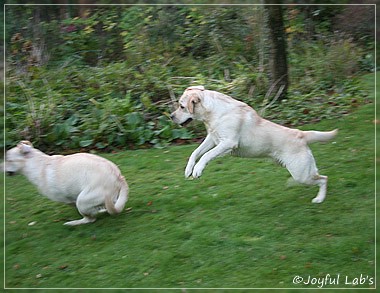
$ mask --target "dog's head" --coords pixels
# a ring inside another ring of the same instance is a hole
[[[198,111],[201,105],[202,92],[206,89],[202,86],[194,86],[186,89],[179,100],[179,105],[178,109],[171,114],[171,117],[174,122],[181,125],[186,125],[194,119],[199,119],[200,117]]]
[[[8,175],[12,175],[19,171],[24,167],[25,163],[25,162],[28,158],[33,148],[32,144],[28,141],[21,141],[17,146],[11,149],[6,152],[4,165],[3,169]]]

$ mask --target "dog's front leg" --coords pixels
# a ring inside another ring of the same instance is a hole
[[[194,150],[189,159],[186,168],[185,173],[185,177],[187,178],[191,176],[193,171],[194,165],[196,164],[196,160],[204,154],[215,146],[215,144],[213,140],[210,135],[207,135],[205,139],[199,146],[196,150]]]
[[[227,141],[223,141],[220,143],[214,148],[204,154],[199,161],[195,166],[192,173],[193,178],[197,178],[201,176],[204,169],[209,162],[215,158],[229,153],[236,147],[236,143],[233,141],[229,140]]]

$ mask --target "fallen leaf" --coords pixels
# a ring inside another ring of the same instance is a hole
[[[66,263],[65,265],[63,265],[59,266],[59,269],[62,270],[66,269],[68,266]]]

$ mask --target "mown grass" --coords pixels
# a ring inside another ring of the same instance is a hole
[[[187,158],[196,145],[176,146],[161,150],[153,149],[121,152],[103,155],[119,165],[130,186],[130,198],[123,213],[113,217],[106,215],[93,224],[75,227],[63,226],[64,221],[79,218],[75,208],[52,202],[40,196],[34,187],[21,176],[5,178],[5,288],[317,288],[318,284],[293,284],[293,278],[298,275],[304,278],[323,278],[329,273],[333,278],[340,274],[339,284],[324,286],[330,288],[375,287],[367,282],[357,286],[345,283],[361,276],[375,277],[375,214],[374,155],[374,104],[361,107],[352,114],[337,120],[324,121],[314,125],[306,125],[303,129],[327,130],[340,127],[340,134],[333,143],[311,145],[321,173],[329,176],[329,188],[326,201],[319,205],[310,203],[317,192],[317,187],[286,187],[287,171],[268,160],[254,160],[226,157],[211,162],[200,180],[185,180],[183,173]],[[369,91],[373,89],[373,75],[368,79]]]

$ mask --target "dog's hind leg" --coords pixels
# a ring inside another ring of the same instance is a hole
[[[96,222],[96,215],[106,211],[105,209],[102,209],[102,205],[104,205],[102,196],[100,196],[103,190],[91,190],[91,192],[84,190],[79,195],[76,201],[76,206],[79,212],[83,217],[83,219],[70,221],[63,224],[66,225],[72,226]]]
[[[317,195],[312,201],[314,203],[322,203],[324,200],[326,196],[327,186],[328,177],[323,175],[318,175],[314,178],[315,184],[319,185],[319,191]]]
[[[64,225],[70,226],[74,226],[84,224],[91,223],[96,221],[96,218],[95,218],[84,216],[83,219],[70,221],[69,222],[65,222]]]
[[[318,172],[314,158],[310,150],[306,149],[304,152],[296,154],[292,157],[288,157],[282,160],[281,160],[287,168],[290,173],[295,181],[299,183],[310,185],[319,185],[319,190],[317,196],[311,201],[314,203],[322,203],[326,196],[328,176],[320,175]]]

